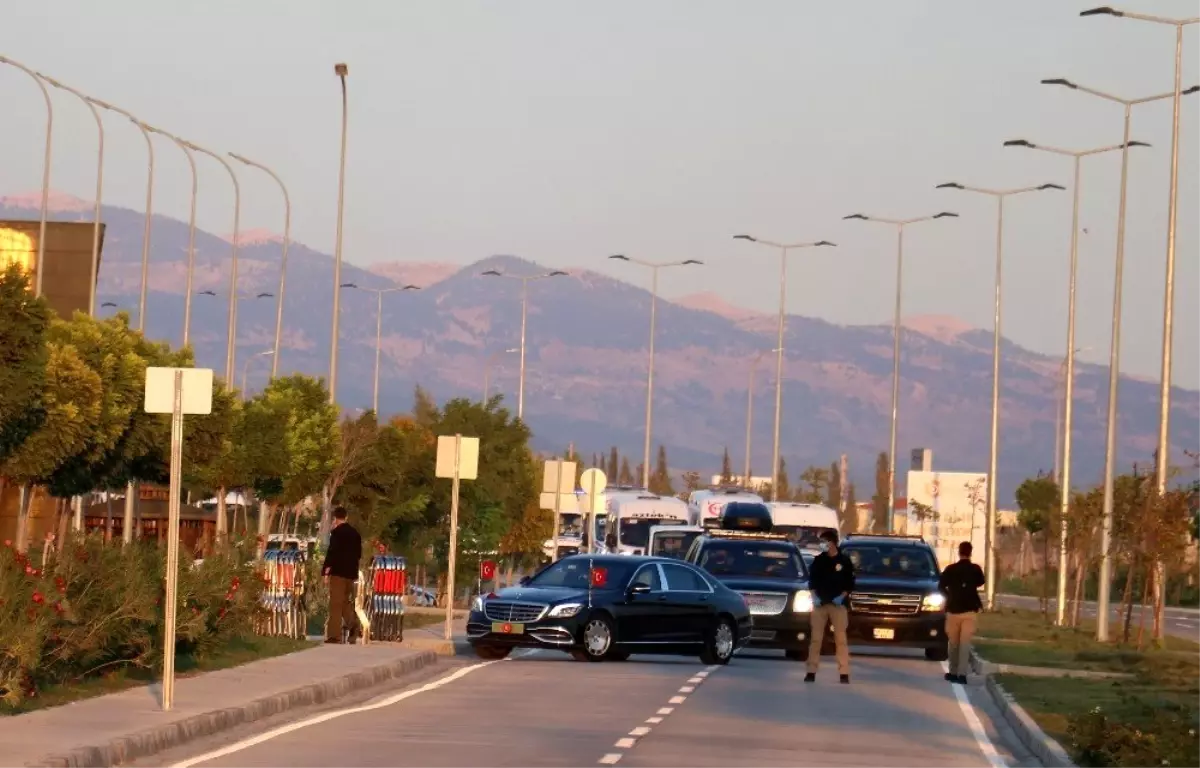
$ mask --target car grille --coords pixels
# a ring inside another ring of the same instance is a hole
[[[787,605],[789,595],[786,593],[747,591],[739,593],[744,597],[752,615],[776,615],[781,613]]]
[[[546,604],[529,603],[501,600],[484,600],[484,615],[491,621],[526,623],[532,623],[542,618],[548,608]]]
[[[861,613],[887,615],[910,615],[918,612],[922,601],[922,595],[904,594],[862,593],[852,593],[850,604],[851,610]]]

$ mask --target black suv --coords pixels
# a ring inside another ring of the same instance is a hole
[[[798,547],[786,535],[736,529],[738,522],[727,516],[725,522],[731,529],[706,531],[694,540],[685,560],[705,570],[726,586],[740,593],[751,613],[752,627],[748,645],[752,647],[782,649],[790,660],[807,660],[811,627],[812,595],[808,587],[808,572]]]
[[[949,656],[945,630],[945,597],[938,589],[940,571],[934,549],[920,537],[849,534],[838,547],[851,559],[855,568],[856,586],[850,597],[848,634],[851,644],[923,648],[927,659],[941,662]]]

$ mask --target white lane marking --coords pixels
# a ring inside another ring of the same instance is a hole
[[[684,686],[679,689],[679,693],[691,693],[695,691],[695,687],[691,686]]]
[[[664,707],[659,709],[658,709],[656,714],[661,716],[670,715],[673,711],[673,707]]]
[[[1007,768],[1007,763],[997,751],[969,700],[963,686],[958,684],[951,683],[950,685],[968,726],[982,753],[992,768]],[[949,672],[949,662],[942,662],[942,666],[945,672]]]
[[[686,696],[675,696],[670,699],[668,703],[673,704],[681,704],[686,700]]]
[[[633,738],[622,738],[617,741],[614,746],[621,749],[628,749],[633,747],[637,740]]]
[[[706,670],[704,671],[699,672],[694,676],[702,679],[707,677],[710,671]]]
[[[697,684],[702,682],[704,678],[699,676],[694,676],[696,677],[689,678],[687,682],[690,684]]]
[[[420,694],[440,688],[464,677],[469,674],[500,661],[487,661],[460,668],[452,673],[417,688],[392,695],[372,703],[336,710],[295,722],[283,725],[218,749],[174,763],[170,768],[188,768],[235,753],[295,731],[342,717],[342,716],[381,709]]]
[[[659,724],[663,722],[663,717],[653,716],[655,717],[649,717],[645,722],[652,724]]]
[[[599,761],[600,764],[607,765],[614,765],[622,759],[623,755],[622,753],[610,753],[603,756]]]
[[[640,726],[633,729],[629,734],[629,736],[634,737],[640,737],[647,734],[652,730],[648,727]]]

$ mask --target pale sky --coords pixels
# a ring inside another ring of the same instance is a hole
[[[558,267],[584,266],[646,285],[648,275],[604,257],[617,251],[650,259],[702,258],[707,266],[662,274],[664,296],[713,290],[735,304],[775,312],[777,260],[771,252],[731,240],[738,231],[779,240],[834,240],[840,247],[809,252],[792,261],[788,310],[846,324],[890,322],[894,292],[894,234],[885,226],[842,221],[851,212],[906,218],[952,209],[962,218],[914,227],[906,238],[905,314],[946,314],[991,329],[996,215],[992,199],[933,188],[944,180],[991,188],[1071,181],[1070,159],[1000,145],[1011,137],[1080,150],[1120,142],[1122,107],[1038,80],[1059,76],[1131,99],[1172,90],[1174,28],[1106,17],[1077,17],[1097,0],[918,1],[858,2],[687,0],[432,2],[62,0],[7,4],[0,52],[208,148],[239,152],[275,168],[290,186],[296,239],[330,252],[334,241],[340,100],[333,62],[348,61],[351,104],[345,249],[348,261],[471,261],[502,252]],[[1131,155],[1122,368],[1157,379],[1161,349],[1171,108],[1168,100],[1134,108],[1133,137],[1153,144]],[[1052,355],[1064,352],[1070,191],[1010,198],[1005,227],[1005,335],[1023,345]],[[1090,362],[1108,359],[1115,242],[1119,153],[1084,160],[1078,342]],[[1200,387],[1200,269],[1197,264],[1197,100],[1193,95],[1182,108],[1175,383]],[[42,98],[24,73],[0,66],[0,93],[6,106],[0,143],[0,195],[27,192],[41,184]],[[57,93],[52,189],[92,199],[97,134],[91,116],[75,98]],[[108,118],[105,202],[142,209],[146,153],[140,134],[115,116]],[[189,181],[182,153],[160,142],[155,211],[186,220]],[[232,193],[224,170],[202,159],[198,225],[222,234],[231,228]],[[267,177],[243,168],[243,229],[282,229],[281,198]],[[1117,7],[1170,16],[1198,15],[1195,0],[1128,0]],[[1184,88],[1198,80],[1196,26],[1185,31]]]

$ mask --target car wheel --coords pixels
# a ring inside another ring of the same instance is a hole
[[[510,647],[483,645],[477,645],[473,647],[476,655],[485,660],[500,660],[509,656],[512,650]]]
[[[604,614],[597,614],[588,621],[582,633],[583,652],[587,660],[595,662],[604,660],[610,652],[614,642],[614,629],[612,620]]]
[[[925,649],[925,656],[927,660],[938,662],[946,661],[949,657],[948,646],[944,645]]]
[[[736,630],[728,618],[721,617],[705,642],[700,657],[701,662],[708,665],[727,665],[736,650]]]
[[[790,660],[803,662],[807,661],[809,653],[807,649],[789,649],[785,651],[785,657]]]

